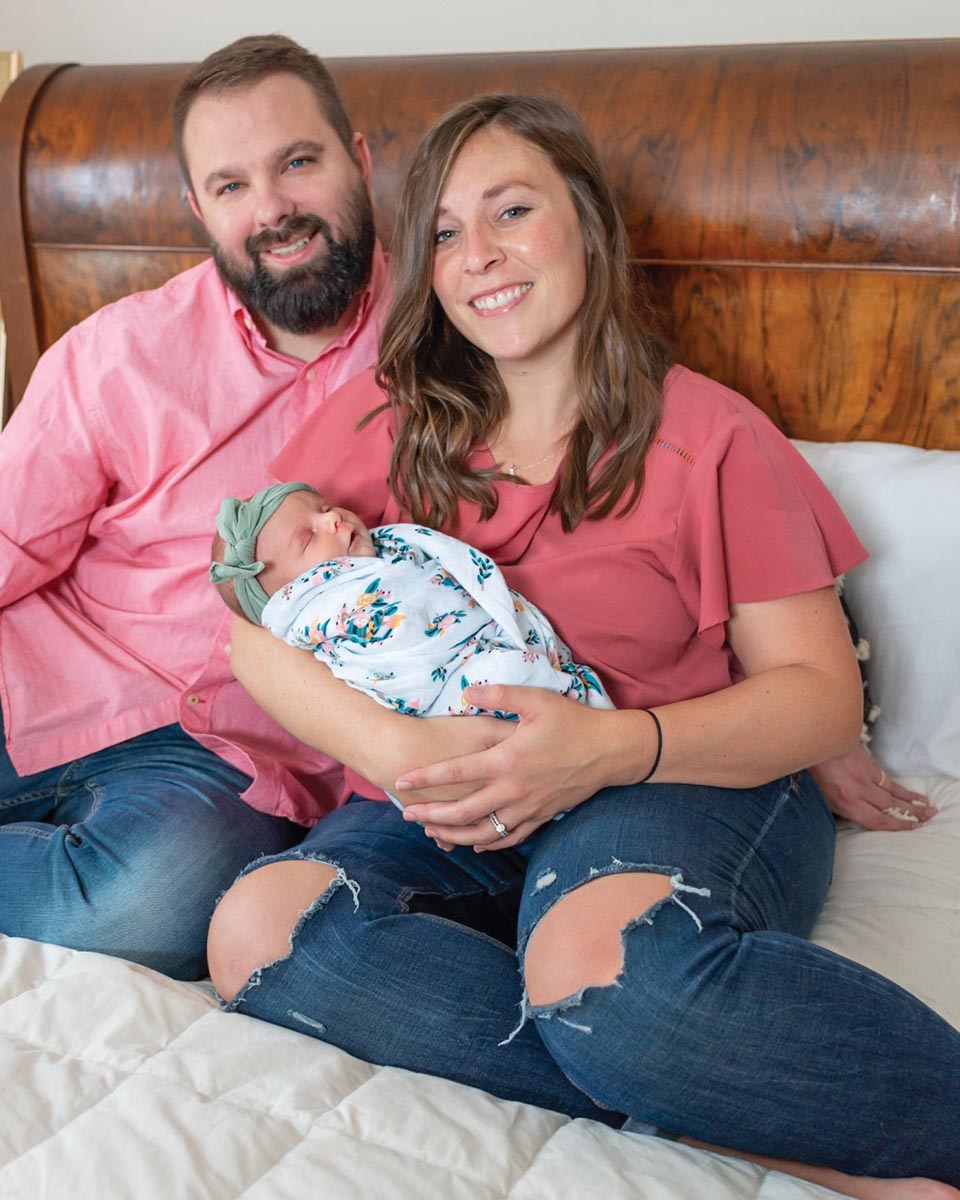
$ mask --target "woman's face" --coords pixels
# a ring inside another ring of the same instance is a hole
[[[438,204],[432,286],[445,314],[462,335],[494,359],[503,377],[547,369],[572,374],[577,317],[586,291],[586,256],[579,220],[567,185],[544,152],[514,133],[490,125],[468,139],[453,165]]]

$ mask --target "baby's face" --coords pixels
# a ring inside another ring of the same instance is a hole
[[[340,557],[372,557],[375,553],[370,534],[356,515],[344,509],[331,506],[323,498],[312,492],[298,491],[287,496],[260,532],[256,545],[256,557],[266,565],[258,580],[266,593],[270,595],[291,580],[305,573],[321,562]]]

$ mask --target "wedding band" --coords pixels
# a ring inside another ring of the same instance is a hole
[[[875,785],[880,789],[885,789],[888,781],[888,777],[885,771],[881,769],[881,773]]]
[[[495,812],[490,813],[488,818],[499,836],[499,837],[504,838],[509,835],[509,831],[507,828],[498,817]]]

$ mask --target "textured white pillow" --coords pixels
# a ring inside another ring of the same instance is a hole
[[[872,557],[848,574],[845,595],[861,633],[870,641],[872,653],[868,667],[871,695],[882,709],[870,745],[878,760],[893,773],[918,775],[943,774],[960,778],[960,451],[925,450],[894,443],[815,443],[800,441],[794,443],[831,490]]]

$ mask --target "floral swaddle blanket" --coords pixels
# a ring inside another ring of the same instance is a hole
[[[346,557],[323,562],[274,593],[263,611],[263,625],[289,644],[309,649],[339,677],[393,710],[421,716],[483,713],[516,720],[516,713],[478,709],[462,701],[462,690],[471,684],[496,683],[544,687],[597,708],[613,708],[596,673],[576,662],[543,613],[507,586],[501,571],[490,558],[457,539],[419,526],[400,524],[371,530],[376,557]]]

